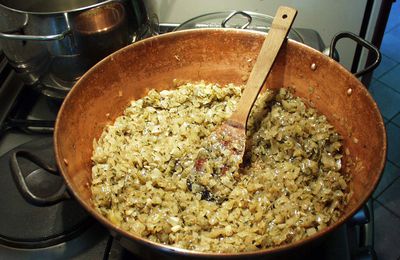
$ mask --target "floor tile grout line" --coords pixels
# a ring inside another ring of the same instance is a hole
[[[385,116],[381,113],[382,118],[388,120],[385,123],[385,128],[387,124],[392,123],[396,126],[399,127],[400,127],[400,125],[397,124],[392,120],[400,114],[400,110],[391,117],[390,118],[384,117]],[[392,88],[387,84],[383,82],[377,78],[373,78],[373,80],[383,85],[383,88],[384,87],[388,88],[393,91],[397,93],[395,94],[400,94],[400,92]],[[370,85],[368,90],[376,103],[376,100],[374,96],[371,92],[370,90],[371,85]],[[377,88],[381,88],[382,86],[377,86]]]
[[[399,109],[399,112],[395,113],[397,114],[393,114],[395,115],[390,118],[385,118],[387,119],[386,124],[392,123],[396,125],[397,127],[397,124],[391,121],[395,118],[395,117],[399,115],[400,111]]]
[[[385,128],[387,124],[392,123],[392,120],[397,116],[400,111],[398,112],[393,116],[390,118],[386,118],[387,121],[385,123]],[[385,118],[383,115],[381,116]]]
[[[396,176],[398,177],[394,177],[396,178],[390,182],[377,196],[373,196],[373,198],[377,199],[376,200],[386,191],[391,187],[389,186],[392,186],[394,182],[398,180],[400,177],[400,176]]]
[[[391,122],[391,119],[389,119],[382,115],[382,116],[385,126],[385,128],[387,124]]]
[[[394,166],[397,166],[395,167],[400,168],[400,165],[397,165],[397,163],[395,163],[392,161],[387,160],[390,162],[394,164]]]
[[[387,161],[391,162],[393,164],[398,168],[400,168],[400,165],[399,165],[391,160],[387,159]]]
[[[383,59],[383,56],[386,56],[384,57],[396,63],[396,65],[400,63],[399,62],[387,55],[383,53],[381,53]]]
[[[398,168],[400,168],[400,165],[399,167],[396,163],[389,159],[387,159],[387,161],[393,164]]]
[[[390,119],[390,123],[394,124],[395,125],[400,128],[400,124],[397,123],[391,120]],[[400,113],[396,114],[397,115]]]
[[[382,58],[381,61],[380,65],[382,64],[383,56],[387,59],[394,63],[396,63],[388,70],[387,70],[384,72],[379,77],[375,77],[373,78],[377,79],[381,77],[390,71],[397,66],[400,65],[400,62],[381,52],[383,51],[380,50]],[[375,71],[377,69],[376,67]]]
[[[392,123],[395,127],[400,128],[400,126],[398,125],[393,121],[392,120],[394,118],[398,115],[400,114],[400,112],[399,112],[393,117],[391,117],[393,118],[389,120],[391,121],[388,121],[385,125],[386,133],[387,131],[387,125],[390,123]],[[396,162],[395,162],[388,158],[388,154],[387,153],[387,158],[386,160],[391,163],[398,168],[400,168],[400,164],[399,164]]]
[[[400,65],[400,62],[396,61],[395,60],[396,64],[396,65],[393,66],[393,67],[386,71],[381,74],[380,76],[376,78],[378,80],[387,74],[391,71],[393,70]]]
[[[398,94],[400,94],[400,92],[397,90],[393,88],[387,84],[380,80],[380,78],[376,78],[376,82],[377,81],[382,84],[386,87],[387,87],[394,91]]]
[[[398,125],[395,121],[394,123],[393,119],[400,115],[400,111],[396,113],[392,118],[388,119],[387,123],[392,123],[399,127],[400,127],[400,125]]]
[[[381,206],[392,214],[398,219],[400,220],[400,216],[398,215],[381,202],[379,200],[375,199],[374,198],[375,202],[376,203],[381,205],[379,206]]]

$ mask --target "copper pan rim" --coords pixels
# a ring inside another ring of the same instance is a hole
[[[140,244],[145,245],[152,249],[160,250],[166,252],[170,252],[187,257],[228,258],[235,258],[239,257],[243,258],[277,254],[309,244],[318,239],[335,230],[343,224],[351,217],[367,202],[378,183],[379,179],[374,183],[366,196],[354,207],[343,215],[339,220],[322,230],[313,235],[301,240],[292,243],[265,249],[261,249],[256,251],[232,253],[217,253],[201,252],[178,248],[154,242],[123,230],[113,224],[106,218],[92,208],[71,186],[72,182],[64,172],[65,168],[59,145],[60,118],[68,103],[75,95],[75,88],[73,87],[66,97],[57,116],[54,134],[54,147],[57,164],[63,178],[70,192],[79,202],[93,217],[119,236],[122,236]],[[75,86],[79,85],[85,76],[89,75],[104,63],[108,62],[115,55],[123,52],[131,48],[138,48],[140,45],[149,44],[162,40],[174,39],[178,35],[182,35],[200,32],[206,33],[211,32],[261,35],[265,34],[261,32],[250,31],[228,28],[205,28],[203,29],[192,29],[174,32],[150,38],[134,43],[115,52],[103,59],[86,72],[77,82]],[[336,64],[341,73],[349,74],[353,78],[359,82],[360,91],[367,96],[373,108],[378,111],[379,119],[379,123],[382,135],[380,137],[383,143],[381,150],[383,159],[381,160],[377,171],[382,172],[386,163],[387,145],[386,132],[382,117],[376,103],[368,91],[356,77],[340,64],[312,48],[301,43],[288,39],[288,45],[306,49],[314,55],[318,55],[323,59]]]

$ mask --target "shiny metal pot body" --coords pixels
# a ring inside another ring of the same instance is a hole
[[[57,98],[63,98],[68,92],[74,83],[93,65],[101,59],[116,50],[150,34],[151,30],[147,11],[142,0],[102,0],[66,1],[60,0],[44,1],[0,0],[0,46],[10,63],[26,84],[38,87],[43,94]]]

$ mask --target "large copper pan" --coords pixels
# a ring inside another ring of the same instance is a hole
[[[58,115],[54,137],[57,163],[71,193],[93,216],[111,230],[114,235],[126,242],[132,250],[148,255],[158,253],[172,256],[205,257],[225,256],[260,257],[279,253],[293,249],[322,237],[346,221],[367,201],[378,182],[383,169],[386,155],[386,135],[383,121],[376,104],[362,83],[338,63],[313,49],[293,41],[288,41],[283,47],[278,57],[271,74],[266,83],[266,88],[293,87],[297,96],[301,97],[324,114],[344,138],[344,145],[351,153],[344,157],[345,164],[353,162],[350,167],[352,178],[350,185],[354,193],[341,219],[333,225],[305,240],[271,249],[239,254],[207,254],[179,249],[155,243],[126,232],[114,225],[95,210],[91,201],[91,159],[93,139],[99,137],[104,126],[112,122],[132,100],[143,97],[152,87],[159,90],[174,88],[173,79],[196,81],[202,80],[224,84],[228,83],[243,84],[247,78],[263,40],[263,34],[241,30],[203,29],[177,32],[148,39],[124,48],[109,56],[89,70],[76,84],[65,100]]]

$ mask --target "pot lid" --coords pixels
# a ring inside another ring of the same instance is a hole
[[[268,32],[270,28],[272,23],[273,17],[268,15],[247,11],[225,11],[221,12],[217,12],[201,15],[184,22],[173,31],[177,31],[189,29],[210,28],[232,28],[253,30],[263,32]],[[299,42],[304,43],[301,35],[293,28],[289,31],[288,38],[295,40]]]

